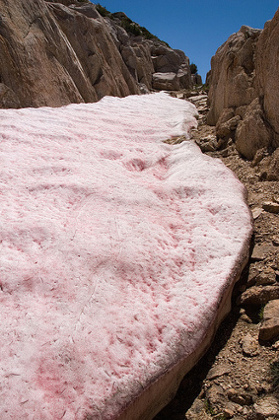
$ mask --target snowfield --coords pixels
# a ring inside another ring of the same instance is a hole
[[[203,155],[195,144],[187,141],[173,147],[162,142],[172,136],[187,134],[196,124],[194,105],[160,93],[146,96],[131,96],[123,99],[107,97],[97,103],[73,105],[59,108],[0,110],[0,192],[1,196],[0,219],[0,304],[0,371],[1,377],[0,400],[0,420],[16,419],[55,420],[115,419],[149,386],[199,347],[215,317],[223,295],[235,280],[236,273],[246,257],[251,230],[250,214],[244,199],[244,188],[231,172],[221,162]]]

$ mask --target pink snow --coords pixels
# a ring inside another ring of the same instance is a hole
[[[0,111],[0,192],[1,196],[0,239],[1,254],[0,315],[0,370],[1,374],[0,419],[81,420],[90,415],[95,419],[113,419],[148,386],[199,346],[213,320],[224,292],[232,282],[235,268],[243,258],[243,252],[251,233],[250,213],[245,202],[243,186],[221,162],[207,157],[190,140],[174,147],[161,142],[172,136],[187,134],[196,124],[196,110],[190,103],[159,94],[122,98],[107,97],[95,104],[70,105],[66,107]]]

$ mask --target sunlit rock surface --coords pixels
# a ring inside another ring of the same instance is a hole
[[[0,419],[114,419],[119,417],[133,419],[151,418],[165,401],[154,404],[160,397],[160,383],[182,363],[186,364],[182,371],[189,370],[196,359],[213,333],[223,307],[223,296],[227,296],[247,256],[251,228],[250,215],[244,199],[244,188],[231,172],[221,162],[202,155],[198,147],[189,141],[173,147],[164,143],[165,139],[187,133],[196,123],[194,105],[162,94],[131,96],[124,99],[108,97],[95,104],[70,105],[66,107],[12,110],[0,110],[1,202],[0,215],[1,277],[0,302],[1,392]],[[178,379],[163,389],[164,395],[171,395]],[[143,401],[146,389],[150,398]]]

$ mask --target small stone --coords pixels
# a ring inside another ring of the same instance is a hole
[[[273,349],[275,350],[279,350],[279,341],[276,341],[272,346]]]
[[[232,401],[242,406],[247,405],[251,405],[253,402],[252,396],[250,394],[244,393],[238,393],[235,389],[231,388],[228,392],[228,398]],[[241,409],[241,413],[243,410],[244,409]]]
[[[244,292],[238,299],[237,303],[240,305],[254,305],[259,306],[263,305],[272,300],[274,300],[279,299],[279,288],[278,284],[273,286],[254,286]]]
[[[216,378],[230,373],[231,369],[227,366],[217,366],[215,367],[214,367],[208,372],[207,379],[211,380]]]
[[[279,335],[279,300],[274,300],[267,303],[267,304],[264,309],[263,315],[263,319],[260,327],[259,334],[259,340],[264,341],[268,341],[276,339]]]
[[[256,279],[256,285],[270,285],[276,283],[276,274],[274,270],[272,268],[268,267],[263,272],[259,273]]]
[[[249,324],[252,324],[253,322],[253,320],[245,313],[243,313],[240,317],[241,320]]]
[[[210,406],[219,411],[222,407],[226,406],[227,400],[226,395],[223,389],[220,385],[213,382],[211,382],[211,386],[206,391],[206,398],[209,402]]]
[[[209,141],[210,142],[207,142],[199,144],[199,146],[202,152],[212,152],[216,150],[216,146],[213,142]]]
[[[252,357],[257,356],[259,353],[259,348],[257,340],[251,336],[252,335],[248,333],[240,342],[242,346],[242,351],[245,356],[249,356]]]
[[[263,260],[267,257],[269,253],[273,251],[273,247],[272,245],[262,244],[256,244],[254,248],[251,256],[251,260],[254,261],[259,261]]]
[[[234,416],[235,412],[232,410],[228,408],[225,408],[224,410],[224,414],[225,418],[232,418]]]
[[[272,241],[273,245],[278,246],[279,246],[279,236],[273,236]]]
[[[253,209],[252,210],[252,216],[254,220],[257,219],[260,215],[261,213],[262,215],[263,209],[258,207]]]
[[[256,279],[260,272],[260,271],[256,265],[254,264],[257,264],[257,263],[253,264],[251,264],[249,268],[249,272],[247,282],[247,286],[250,287],[256,283]]]
[[[271,213],[275,213],[275,214],[279,213],[279,203],[268,201],[270,202],[264,202],[262,206],[264,210]]]

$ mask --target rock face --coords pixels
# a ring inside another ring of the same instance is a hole
[[[270,152],[274,151],[279,146],[279,119],[277,111],[279,104],[279,53],[278,48],[279,26],[279,9],[272,20],[266,23],[265,27],[262,31],[244,26],[237,33],[232,35],[217,51],[211,62],[210,85],[209,97],[210,111],[208,115],[208,124],[217,124],[217,134],[218,138],[230,137],[235,139],[238,151],[245,157],[251,160],[255,157],[258,150],[264,148]],[[236,125],[231,125],[226,122],[235,116],[240,117]],[[271,175],[278,180],[279,173]],[[221,125],[226,123],[225,128]],[[225,119],[228,114],[230,118]]]
[[[140,35],[133,35],[147,30],[132,22],[124,13],[115,13],[106,18],[106,22],[111,29],[115,41],[125,63],[134,79],[140,84],[144,84],[148,90],[176,90],[188,88],[192,86],[189,58],[180,50],[174,50],[164,43],[155,38],[147,39]],[[127,28],[127,32],[123,27]]]
[[[278,147],[279,143],[279,118],[278,114],[279,100],[279,52],[278,48],[279,28],[279,8],[271,21],[266,23],[265,27],[257,43],[257,52],[255,65],[256,69],[256,86],[258,95],[262,100],[262,107],[264,115],[272,131],[271,139],[273,147]]]
[[[152,74],[158,72],[174,72],[175,83],[171,85],[171,89],[191,87],[189,61],[183,52],[171,49],[158,40],[151,40],[130,35],[120,24],[119,18],[103,18],[92,3],[80,2],[76,0],[45,1],[41,0],[8,0],[1,3],[0,42],[0,108],[12,108],[32,106],[59,106],[71,103],[94,102],[106,95],[123,96],[153,89]],[[160,84],[159,89],[168,89],[169,81]]]
[[[210,110],[208,116],[208,123],[215,125],[225,109],[230,108],[235,109],[243,105],[248,105],[256,96],[255,90],[253,85],[254,73],[254,59],[255,45],[261,31],[243,25],[238,32],[230,36],[228,40],[217,50],[216,54],[211,61],[211,83],[209,95]]]

